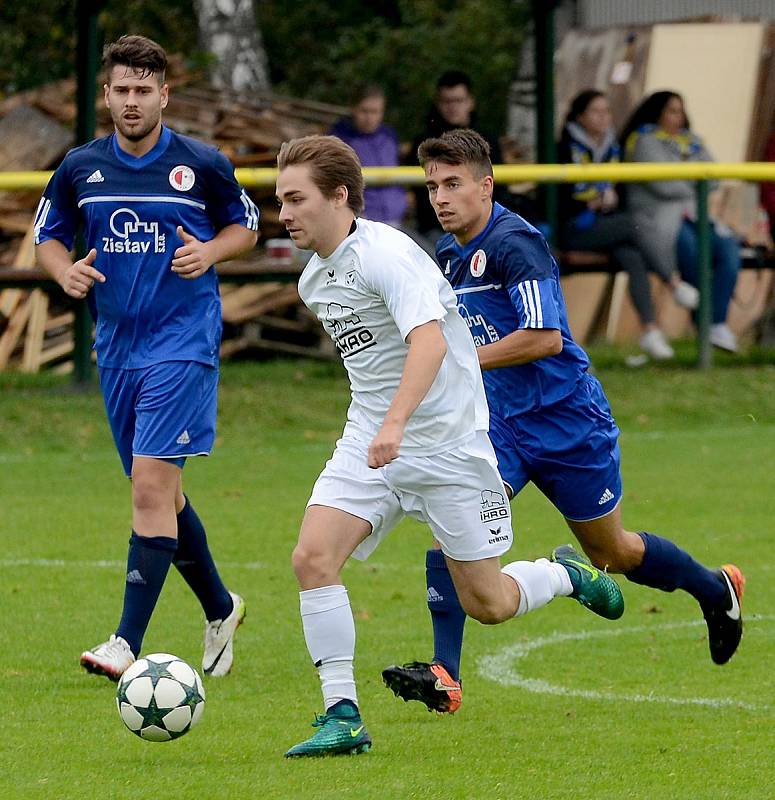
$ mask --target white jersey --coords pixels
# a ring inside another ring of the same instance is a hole
[[[400,450],[405,453],[430,455],[453,448],[480,430],[488,430],[488,413],[481,373],[473,339],[457,308],[456,296],[432,259],[406,235],[388,225],[358,218],[356,230],[346,237],[327,259],[313,255],[299,279],[299,294],[306,305],[319,319],[339,350],[349,376],[352,398],[344,434],[368,443],[376,435],[399,385],[408,351],[407,337],[417,326],[438,319],[447,345],[447,352],[434,384],[407,423]]]

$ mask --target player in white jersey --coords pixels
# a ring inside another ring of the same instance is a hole
[[[363,559],[405,514],[428,523],[441,546],[466,613],[489,625],[543,606],[557,595],[572,596],[603,616],[618,617],[623,609],[619,587],[605,574],[547,560],[511,562],[501,570],[499,556],[510,547],[512,535],[508,500],[487,435],[488,414],[475,347],[450,287],[433,262],[410,238],[386,225],[357,218],[363,207],[363,181],[360,162],[351,147],[335,137],[313,135],[284,144],[278,156],[277,196],[281,204],[280,218],[298,247],[315,251],[300,279],[299,292],[306,305],[317,315],[339,350],[351,382],[352,400],[342,438],[313,488],[292,559],[300,587],[300,607],[306,644],[321,680],[325,711],[313,724],[319,729],[311,738],[292,747],[285,756],[308,756],[367,751],[372,744],[359,713],[353,670],[355,632],[350,602],[339,573],[350,554]]]

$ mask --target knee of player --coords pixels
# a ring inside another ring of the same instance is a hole
[[[164,504],[169,499],[166,492],[155,481],[134,477],[132,483],[132,500],[134,509],[142,511],[152,511],[157,509]]]
[[[329,554],[316,548],[311,548],[302,544],[297,544],[292,553],[292,565],[297,578],[303,582],[323,579],[329,577],[334,567],[332,558]]]
[[[470,617],[485,625],[494,625],[504,621],[509,615],[500,604],[493,600],[481,599],[470,600],[464,605],[464,609]]]

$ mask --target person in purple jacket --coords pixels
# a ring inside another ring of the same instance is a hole
[[[359,88],[354,95],[350,117],[340,119],[332,128],[330,132],[351,146],[357,154],[363,166],[399,166],[399,140],[395,131],[383,123],[385,111],[385,95],[381,87],[371,84]],[[406,192],[402,186],[390,186],[370,187],[365,189],[365,208],[362,216],[367,219],[386,223],[399,228],[403,220],[407,204]]]

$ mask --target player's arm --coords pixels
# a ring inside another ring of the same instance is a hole
[[[47,239],[36,246],[36,259],[38,264],[55,279],[69,296],[79,299],[84,298],[96,281],[105,283],[105,276],[95,267],[96,250],[92,248],[85,257],[73,262],[67,248],[59,241],[55,239]]]
[[[200,277],[214,264],[232,259],[253,247],[257,239],[257,232],[237,223],[223,227],[211,241],[201,242],[178,225],[177,232],[184,244],[175,250],[172,262],[172,270],[185,279],[194,279]]]
[[[523,364],[558,354],[562,351],[563,346],[561,332],[557,329],[547,329],[523,329],[517,330],[497,341],[490,344],[479,346],[477,350],[481,369],[486,370]]]
[[[438,321],[432,320],[413,329],[407,337],[409,347],[399,386],[386,414],[381,427],[369,446],[368,453],[368,463],[370,467],[377,468],[392,462],[399,454],[399,449],[406,423],[428,393],[442,364],[447,351],[447,346]]]

